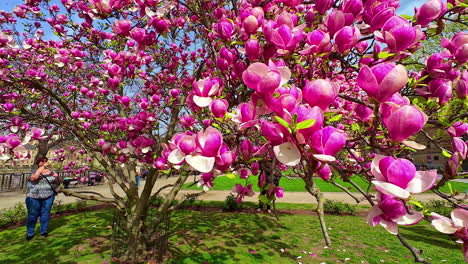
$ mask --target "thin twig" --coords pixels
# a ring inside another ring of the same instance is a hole
[[[398,233],[397,236],[401,243],[403,245],[410,250],[413,255],[415,262],[421,263],[432,264],[432,263],[427,261],[420,257],[420,256],[423,252],[422,250],[415,248],[406,242],[406,240],[402,237],[400,233]]]

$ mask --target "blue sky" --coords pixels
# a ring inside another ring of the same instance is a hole
[[[414,12],[414,7],[418,7],[422,5],[423,3],[427,1],[428,0],[401,0],[400,3],[401,7],[397,10],[397,13],[400,14],[412,15]],[[10,11],[11,10],[17,5],[22,3],[22,1],[20,0],[0,0],[0,10]]]

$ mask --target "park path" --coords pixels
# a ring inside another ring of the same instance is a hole
[[[14,191],[12,192],[0,192],[0,209],[10,208],[19,203],[24,203],[25,199],[25,195],[24,191]],[[284,197],[277,200],[277,202],[290,203],[315,203],[315,198],[306,192],[285,192]],[[227,190],[212,190],[198,197],[198,200],[213,201],[223,201],[232,192]],[[79,191],[90,191],[97,192],[107,197],[112,197],[107,183],[94,186],[82,186],[70,189],[72,190]],[[328,192],[323,194],[326,199],[334,200],[356,204],[356,201],[347,194],[342,192]],[[425,201],[441,198],[436,195],[431,193],[415,194],[416,200]],[[80,199],[74,197],[66,196],[61,193],[56,198],[56,204],[59,200],[62,203],[72,203],[77,201]],[[167,184],[174,183],[177,179],[175,176],[167,179],[159,179],[155,186],[154,190]],[[177,198],[189,193],[199,192],[195,190],[181,190],[178,195]],[[257,194],[252,197],[246,197],[245,201],[258,202]],[[115,184],[116,193],[123,194],[123,191]],[[367,204],[364,200],[361,204]],[[356,193],[356,196],[361,197],[358,193]],[[141,185],[140,190],[141,191],[143,187]],[[143,180],[142,185],[145,184]]]

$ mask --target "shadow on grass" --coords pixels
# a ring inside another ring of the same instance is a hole
[[[84,213],[60,218],[52,219],[49,225],[49,237],[45,238],[37,234],[31,241],[26,241],[25,236],[26,232],[25,227],[4,231],[0,233],[0,244],[4,245],[8,243],[8,247],[4,247],[0,256],[0,263],[24,263],[45,264],[54,263],[73,264],[78,263],[76,259],[77,257],[81,258],[87,255],[95,255],[96,248],[92,250],[82,245],[89,239],[101,236],[107,231],[102,228],[108,225],[112,222],[112,214],[108,211],[95,211],[97,212]],[[111,247],[104,244],[103,247]],[[97,226],[101,227],[98,231]],[[102,251],[102,247],[98,249]],[[37,231],[39,223],[36,228]]]
[[[430,226],[418,225],[417,225],[407,227],[403,226],[399,226],[402,229],[406,231],[402,234],[405,239],[409,240],[411,245],[411,241],[415,241],[429,244],[433,246],[449,249],[457,249],[456,243],[451,243],[449,237],[445,235],[430,228]]]
[[[188,263],[225,263],[228,261],[234,261],[238,263],[246,263],[246,258],[252,260],[252,257],[258,263],[262,263],[265,255],[281,254],[281,256],[295,260],[296,256],[287,252],[279,253],[283,248],[290,248],[293,246],[280,241],[280,237],[274,234],[279,230],[286,231],[288,228],[280,224],[271,216],[262,214],[224,213],[217,213],[191,212],[186,214],[187,217],[182,217],[183,221],[172,223],[171,229],[176,231],[175,238],[170,241],[171,260],[167,263],[186,263],[183,261],[191,261]],[[256,252],[249,252],[249,249],[261,248],[261,254]],[[245,252],[237,252],[234,248],[244,248]]]

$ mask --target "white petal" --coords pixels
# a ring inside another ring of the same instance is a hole
[[[203,108],[209,106],[211,104],[212,100],[212,98],[208,97],[202,97],[194,95],[193,98],[194,103],[198,106]]]
[[[386,221],[388,220],[381,219],[380,222],[381,225],[390,233],[394,235],[397,235],[398,233],[398,225],[395,223],[391,221]]]
[[[410,214],[408,213],[398,218],[392,220],[399,225],[413,225],[417,223],[421,220],[423,216],[421,213],[414,211]]]
[[[14,133],[18,132],[19,128],[19,126],[11,126],[10,129],[11,132]]]
[[[451,217],[453,221],[455,226],[462,227],[468,227],[468,211],[464,209],[460,208],[455,208],[451,213]]]
[[[449,219],[448,218],[444,219],[440,218],[441,219],[436,219],[432,220],[431,224],[433,225],[435,229],[442,233],[447,234],[451,234],[455,233],[458,229],[453,226],[453,222]]]
[[[378,180],[380,181],[384,181],[385,179],[385,178],[382,174],[379,168],[379,164],[381,159],[385,158],[385,156],[381,155],[376,155],[373,160],[371,164],[371,172],[374,177]]]
[[[207,173],[211,171],[214,167],[215,159],[214,157],[207,157],[199,155],[187,155],[185,158],[186,162],[193,168],[198,171],[203,173]]]
[[[301,155],[299,151],[295,145],[289,142],[286,142],[273,148],[276,158],[282,163],[288,166],[294,166],[298,164],[299,163],[301,159]]]
[[[313,157],[320,161],[327,162],[332,162],[336,160],[336,158],[332,156],[323,154],[314,154]]]
[[[146,147],[142,149],[141,148],[142,153],[147,153],[152,149],[150,147]]]
[[[281,80],[280,87],[289,82],[288,81],[290,80],[291,76],[291,72],[289,68],[285,66],[281,67],[278,67],[278,72],[279,70],[281,76]]]
[[[22,144],[26,144],[30,142],[31,139],[33,134],[32,131],[28,131],[25,135],[24,139],[23,140]]]
[[[168,157],[168,161],[174,164],[178,164],[182,162],[183,161],[185,157],[183,153],[178,149],[175,149],[170,153]]]
[[[406,188],[407,191],[411,193],[420,193],[425,191],[431,188],[435,183],[437,179],[437,171],[435,170],[430,170],[428,171],[417,171],[414,178],[409,182],[407,187]]]
[[[373,185],[374,184],[378,191],[390,196],[395,197],[406,199],[410,196],[410,192],[407,191],[396,185],[387,182],[377,181],[372,181]]]
[[[414,149],[418,150],[422,150],[426,149],[426,146],[418,143],[414,141],[405,140],[405,141],[401,142],[405,145]]]

